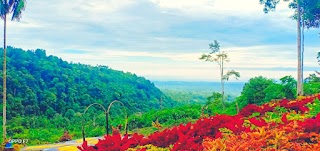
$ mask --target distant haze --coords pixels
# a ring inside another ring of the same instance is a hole
[[[220,82],[194,82],[174,81],[154,81],[152,82],[156,85],[155,86],[162,90],[164,89],[173,90],[179,90],[192,91],[211,92],[209,93],[216,92],[221,92]],[[240,95],[242,90],[245,83],[243,82],[226,82],[225,85],[225,93],[231,95],[235,96],[239,96]]]

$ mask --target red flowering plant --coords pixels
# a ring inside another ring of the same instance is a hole
[[[264,119],[260,118],[259,120],[253,117],[254,118],[250,118],[248,119],[250,122],[251,123],[258,127],[267,126],[268,125]]]
[[[279,106],[282,107],[286,108],[290,110],[296,110],[294,111],[304,113],[308,111],[309,111],[309,110],[306,105],[309,103],[311,103],[315,101],[313,100],[320,99],[320,94],[314,94],[316,95],[309,96],[294,100],[295,101],[290,101],[286,99],[284,99],[279,102]]]
[[[271,106],[268,104],[263,104],[261,107],[261,114],[265,114],[266,112],[270,112],[274,111],[275,107],[276,106]]]
[[[82,151],[123,151],[129,148],[135,147],[139,145],[140,141],[142,140],[144,136],[134,133],[130,138],[127,134],[123,137],[122,138],[120,134],[116,135],[109,136],[111,135],[106,135],[105,134],[104,139],[99,139],[98,143],[96,145],[92,146],[88,146],[87,142],[85,141],[80,148],[78,145],[78,149],[79,149]]]
[[[142,141],[142,145],[151,144],[158,147],[168,147],[173,144],[173,150],[202,150],[202,141],[206,138],[213,138],[211,139],[221,138],[222,136],[221,131],[220,133],[219,128],[226,128],[232,131],[233,133],[238,134],[244,131],[249,131],[249,129],[243,126],[244,121],[242,116],[239,115],[235,116],[222,115],[218,115],[208,118],[204,118],[200,119],[193,124],[189,123],[186,125],[182,125],[175,127],[171,129],[167,129],[161,132],[157,132],[151,135],[146,139]]]
[[[78,147],[81,151],[124,150],[138,146],[142,146],[151,144],[157,147],[168,148],[169,146],[172,151],[185,150],[192,150],[196,151],[201,150],[230,150],[228,149],[243,150],[253,149],[257,150],[262,147],[260,150],[267,150],[288,149],[293,148],[299,150],[303,150],[314,149],[320,146],[320,114],[310,119],[306,119],[304,116],[299,114],[298,118],[303,117],[300,119],[291,118],[293,112],[307,113],[308,109],[306,105],[313,102],[316,98],[320,99],[320,94],[291,101],[284,99],[280,101],[265,104],[261,106],[253,105],[249,105],[242,109],[240,113],[236,116],[222,115],[217,115],[212,117],[199,119],[194,124],[190,123],[174,127],[170,129],[166,129],[160,132],[156,132],[147,137],[143,137],[142,135],[135,134],[131,137],[126,136],[122,138],[118,135],[110,136],[106,136],[94,146],[88,146],[87,142],[84,142],[81,147]],[[278,114],[279,122],[266,122],[266,112],[277,112]],[[260,113],[257,117],[251,117],[252,113],[256,113]],[[226,135],[221,129],[228,131],[230,131],[230,135]],[[250,122],[249,126],[244,124],[245,120]]]
[[[317,116],[310,119],[306,119],[305,122],[300,122],[300,123],[303,127],[305,132],[314,132],[319,134],[320,132],[320,112]]]
[[[252,113],[258,112],[261,113],[262,109],[262,108],[257,105],[253,104],[250,104],[248,105],[241,110],[239,114],[246,117],[252,115]]]
[[[172,149],[170,150],[173,151],[179,151],[183,150],[194,151],[202,151],[203,149],[202,142],[202,138],[200,142],[198,141],[200,140],[199,137],[193,137],[181,136],[178,141],[174,144]]]
[[[142,143],[141,141],[141,145],[151,144],[158,147],[164,147],[162,148],[168,147],[172,144],[176,142],[179,138],[179,134],[178,136],[177,132],[175,128],[173,129],[165,129],[164,131],[160,132],[156,132],[152,134],[145,139],[143,139]]]

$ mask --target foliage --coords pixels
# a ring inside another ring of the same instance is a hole
[[[125,104],[129,115],[135,112],[146,112],[155,109],[159,109],[159,101],[162,97],[164,107],[171,107],[176,104],[171,99],[167,97],[148,80],[134,74],[113,70],[105,66],[92,66],[66,62],[59,58],[54,56],[47,56],[46,51],[41,49],[25,51],[17,48],[7,47],[8,57],[7,97],[8,101],[7,112],[7,127],[8,135],[13,138],[20,138],[29,139],[28,145],[51,143],[57,142],[66,129],[76,139],[81,137],[81,119],[84,118],[85,131],[87,137],[94,136],[100,136],[105,134],[105,115],[101,109],[93,107],[91,107],[83,118],[82,114],[86,106],[92,103],[99,103],[107,107],[111,101],[115,99],[120,100]],[[109,121],[111,125],[116,125],[124,121],[122,111],[116,106],[111,109]],[[0,90],[4,89],[0,86]],[[153,122],[150,119],[149,123]]]
[[[241,108],[249,104],[256,104],[260,105],[275,99],[284,99],[282,98],[290,99],[294,99],[296,96],[296,85],[297,83],[292,76],[286,76],[280,79],[280,83],[273,80],[265,78],[266,77],[258,76],[260,77],[255,77],[249,80],[249,82],[245,84],[245,85],[241,94],[237,99],[239,103]],[[320,92],[320,83],[318,78],[313,75],[309,76],[311,77],[306,78],[306,82],[304,85],[304,91],[306,95],[310,95],[315,94]]]
[[[134,148],[130,148],[126,151],[147,151],[145,150],[152,151],[168,151],[171,149],[167,148],[162,148],[149,144],[148,145],[140,146]]]
[[[211,95],[209,91],[203,91],[205,90],[200,91],[192,90],[188,90],[170,89],[159,89],[167,96],[171,98],[173,99],[171,100],[177,101],[177,105],[190,104],[202,104],[206,102],[207,100],[207,96]]]
[[[8,13],[12,13],[12,19],[10,20],[15,20],[15,19],[19,21],[20,20],[22,11],[25,10],[26,5],[26,1],[24,0],[5,0],[7,1],[2,0],[0,4],[0,14],[1,18],[4,18],[4,16],[10,14]]]
[[[319,93],[320,91],[320,76],[319,78],[316,74],[312,74],[307,78],[306,78],[305,82],[306,82],[304,86],[304,90],[306,95],[310,95],[312,94]]]
[[[209,102],[210,101],[218,101],[222,99],[222,94],[217,92],[213,92],[212,95],[207,98]]]
[[[75,118],[70,119],[59,114],[57,114],[51,119],[49,119],[45,116],[37,116],[15,117],[8,121],[8,134],[13,138],[23,138],[29,140],[28,145],[34,145],[58,142],[60,138],[64,133],[65,130],[67,130],[73,139],[77,139],[82,138],[81,127],[81,113],[75,113]],[[201,112],[201,105],[187,105],[169,109],[165,109],[156,111],[154,110],[144,113],[130,115],[128,121],[129,133],[139,132],[138,133],[146,135],[154,133],[157,129],[152,127],[152,122],[156,122],[157,118],[160,124],[165,128],[171,127],[175,125],[179,125],[181,123],[187,123],[191,121],[195,121],[200,118]],[[86,116],[84,124],[85,132],[86,137],[92,137],[101,136],[106,133],[105,124],[105,114],[101,111],[94,112],[90,108],[88,113],[93,112],[94,115]],[[111,121],[109,121],[110,126],[115,126],[120,124],[124,124],[123,116],[113,116]],[[121,133],[124,134],[125,133],[124,129],[121,129]]]
[[[151,111],[141,115],[137,114],[133,115],[129,117],[129,129],[141,128],[146,127],[150,127],[152,126],[152,122],[158,121],[163,126],[170,126],[174,125],[179,124],[184,121],[188,122],[193,119],[197,119],[200,117],[201,111],[201,105],[187,105],[183,106],[169,109],[165,109],[157,111]]]
[[[282,90],[284,94],[287,99],[292,99],[296,98],[295,92],[296,92],[297,83],[295,79],[291,76],[287,76],[280,78],[280,79],[282,87]],[[317,93],[315,92],[316,93],[311,93],[313,94]],[[311,95],[310,93],[309,95]]]
[[[266,95],[265,89],[275,83],[271,80],[260,76],[259,77],[251,78],[248,83],[246,83],[244,87],[240,97],[239,96],[238,101],[242,107],[246,106],[248,104],[260,104],[264,102]]]
[[[168,98],[148,80],[131,73],[124,73],[120,71],[113,70],[105,66],[93,66],[71,63],[62,60],[54,56],[47,56],[45,50],[40,49],[24,51],[17,48],[8,47],[8,76],[7,84],[8,106],[8,119],[19,116],[34,116],[45,115],[49,118],[53,118],[57,113],[72,119],[76,112],[82,113],[85,107],[90,104],[96,102],[101,103],[106,107],[112,100],[120,100],[124,103],[128,110],[129,114],[136,112],[144,112],[153,109],[159,109],[159,101],[162,97],[164,107],[169,107],[173,105],[173,101]]]
[[[221,98],[220,100],[218,99],[219,100],[209,101],[208,102],[204,108],[205,110],[204,109],[204,114],[212,115],[219,114],[236,115],[237,113],[237,111],[236,102],[226,102],[225,105],[226,108],[224,110],[220,109],[222,108]]]
[[[127,135],[126,134],[123,138],[118,134],[119,135],[115,135],[111,136],[107,135],[104,137],[104,140],[99,140],[99,142],[94,146],[88,146],[87,142],[85,141],[82,145],[82,146],[77,148],[81,150],[82,151],[97,151],[95,150],[101,151],[122,150],[120,151],[125,150],[129,148],[136,147],[140,142],[143,138],[143,135],[134,134],[130,137]]]
[[[320,1],[316,0],[302,0],[304,1],[299,1],[301,2],[301,6],[303,9],[303,17],[304,25],[308,28],[318,28],[320,25]]]
[[[130,146],[134,148],[138,146],[143,146],[150,145],[162,148],[166,148],[173,151],[180,150],[248,150],[252,149],[269,150],[277,150],[290,149],[294,148],[296,150],[314,150],[320,147],[320,133],[320,113],[318,112],[316,117],[312,118],[308,118],[302,114],[307,114],[309,109],[305,109],[306,105],[317,103],[320,98],[320,94],[315,95],[290,101],[286,99],[279,101],[270,102],[261,106],[253,105],[245,107],[239,115],[232,116],[224,115],[217,115],[207,118],[201,118],[193,124],[189,123],[184,125],[182,124],[178,126],[158,132],[153,133],[147,137],[142,136],[135,139],[137,136],[130,137],[135,140],[128,140],[126,135],[122,140],[119,136],[105,136],[105,139],[99,141],[99,143],[94,146],[88,146],[85,142],[79,149],[84,150],[109,150],[109,148],[104,148],[110,144],[118,147],[114,149],[128,149],[123,146]],[[281,115],[281,120],[277,123],[273,121],[269,122],[265,120],[267,113],[275,112],[279,111]],[[255,112],[260,112],[254,117],[247,117]],[[300,115],[296,113],[301,113]]]

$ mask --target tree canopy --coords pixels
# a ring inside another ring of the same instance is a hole
[[[41,49],[25,51],[17,48],[8,47],[8,72],[7,83],[8,105],[8,118],[27,115],[32,116],[45,115],[51,118],[56,114],[60,114],[64,116],[70,116],[77,112],[83,112],[84,108],[90,104],[95,102],[100,103],[106,106],[113,100],[119,100],[123,102],[129,111],[129,113],[138,112],[144,112],[153,109],[159,108],[159,100],[163,98],[163,105],[166,107],[173,105],[173,101],[167,97],[150,81],[131,73],[126,73],[114,70],[106,66],[93,66],[76,63],[69,63],[55,56],[47,56],[46,51]]]

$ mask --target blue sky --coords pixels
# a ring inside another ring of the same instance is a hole
[[[218,66],[214,63],[204,62],[198,59],[202,53],[208,53],[208,44],[216,40],[220,41],[221,50],[228,52],[231,61],[225,65],[227,69],[234,69],[240,72],[241,76],[240,81],[246,81],[252,77],[261,75],[277,79],[287,75],[296,76],[296,22],[289,18],[293,11],[288,8],[286,3],[280,4],[276,12],[264,14],[258,0],[244,0],[240,1],[228,0],[92,0],[74,0],[70,1],[60,0],[51,1],[45,0],[32,0],[27,2],[27,7],[20,22],[10,22],[8,26],[8,45],[25,49],[32,49],[41,48],[47,50],[48,54],[56,55],[64,60],[94,65],[106,65],[114,69],[131,72],[152,80],[206,81],[219,81],[219,75]],[[316,54],[320,48],[319,29],[306,30],[305,77],[320,67],[316,60]]]

